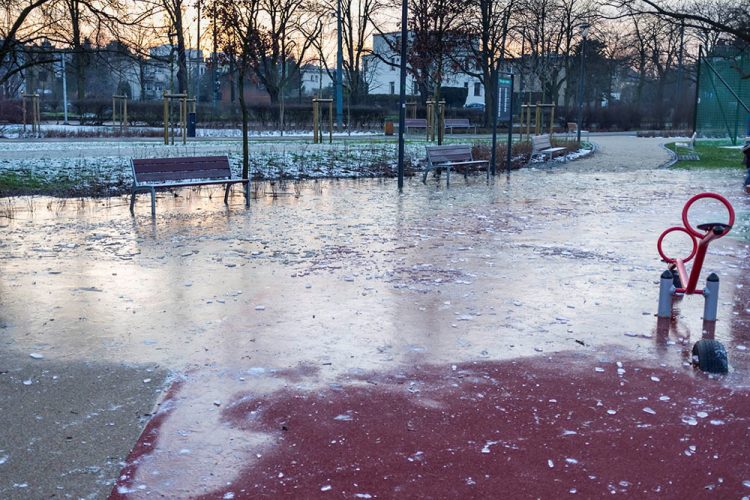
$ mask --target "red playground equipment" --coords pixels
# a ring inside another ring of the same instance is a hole
[[[685,295],[702,294],[705,300],[703,320],[713,323],[717,318],[718,305],[719,277],[714,273],[709,274],[705,289],[696,289],[708,248],[710,243],[729,233],[735,221],[734,209],[727,199],[717,193],[701,193],[690,198],[683,208],[682,215],[683,226],[676,226],[666,229],[659,237],[657,247],[659,254],[670,268],[661,275],[658,318],[670,318],[672,314],[672,304],[674,295]],[[693,346],[693,360],[702,370],[719,373],[726,373],[728,369],[726,350],[718,341],[711,339],[702,339]],[[714,222],[691,226],[689,219],[689,210],[694,203],[705,198],[719,201],[728,211],[728,222]],[[680,232],[688,235],[692,243],[692,249],[689,255],[683,258],[673,258],[666,255],[662,247],[665,237],[673,232]],[[695,257],[695,260],[689,275],[685,265]]]

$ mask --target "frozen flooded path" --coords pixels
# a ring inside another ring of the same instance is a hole
[[[245,498],[271,496],[372,498],[415,495],[494,496],[503,491],[548,496],[575,491],[590,497],[616,490],[680,495],[709,485],[728,496],[749,493],[750,463],[741,443],[747,439],[748,367],[750,339],[749,269],[750,203],[732,172],[674,171],[654,168],[669,159],[657,140],[601,136],[595,156],[552,169],[518,171],[486,183],[483,177],[456,180],[449,189],[412,179],[400,196],[393,181],[311,181],[275,198],[263,195],[246,211],[238,194],[225,210],[220,189],[160,195],[155,220],[143,199],[131,219],[125,198],[77,201],[33,198],[2,206],[0,253],[0,346],[2,406],[15,423],[0,432],[0,496],[27,498],[53,494],[106,496],[162,389],[170,389],[124,467],[114,497],[170,497]],[[705,269],[721,275],[720,315],[713,334],[726,344],[734,371],[721,380],[709,380],[687,365],[689,348],[702,335],[702,299],[683,299],[675,322],[660,330],[655,319],[660,264],[654,244],[661,230],[679,223],[682,203],[703,190],[722,193],[733,202],[739,218],[731,235],[712,245]],[[45,430],[50,474],[41,480],[32,465],[41,442],[32,429]],[[605,466],[615,452],[629,457],[619,469]],[[81,441],[93,443],[91,454],[75,457]],[[652,449],[637,445],[657,439]]]

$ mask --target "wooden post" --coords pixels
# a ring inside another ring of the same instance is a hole
[[[537,100],[535,112],[536,110],[535,117],[535,135],[540,135],[541,131],[541,113],[542,109],[540,100],[539,102]]]
[[[436,106],[437,102],[433,99],[427,101],[427,141],[433,142],[435,139],[435,124],[437,116],[437,111]]]
[[[333,118],[333,101],[329,99],[329,144],[332,144]]]
[[[438,128],[437,135],[438,145],[443,145],[445,126],[445,104],[446,104],[445,100],[441,100],[438,104]]]
[[[114,129],[116,121],[116,105],[117,101],[116,96],[113,95],[112,100],[112,125],[113,129]]]
[[[128,127],[128,103],[127,94],[123,99],[123,123],[124,129],[127,133]]]
[[[531,135],[531,127],[530,129],[531,121],[531,105],[527,103],[526,108],[527,106],[526,121],[526,136],[527,140],[529,140]]]
[[[26,131],[27,115],[27,100],[25,94],[22,98],[23,121],[23,128],[24,136]]]
[[[317,99],[313,98],[312,101],[312,111],[313,133],[313,144],[317,144],[318,140],[317,135]]]
[[[180,102],[181,106],[181,112],[182,140],[184,146],[187,141],[187,97],[182,97]]]
[[[40,97],[37,93],[36,98],[36,103],[37,115],[36,119],[37,123],[37,134],[40,135],[41,133],[41,120],[40,101]]]
[[[551,106],[550,126],[550,137],[552,137],[554,130],[555,109],[555,105],[553,103]]]

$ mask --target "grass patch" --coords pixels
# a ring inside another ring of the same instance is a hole
[[[673,168],[681,168],[685,169],[698,168],[721,168],[742,169],[746,168],[742,165],[743,155],[740,149],[731,149],[724,146],[731,146],[731,143],[727,141],[696,141],[694,150],[684,147],[676,146],[676,143],[669,143],[664,145],[679,156],[693,153],[699,156],[700,160],[680,160],[675,164]]]
[[[92,196],[97,197],[113,195],[127,191],[123,181],[111,185],[93,176],[84,176],[73,178],[62,175],[49,179],[35,175],[28,171],[19,172],[0,172],[0,197],[30,195],[48,195],[65,197]]]

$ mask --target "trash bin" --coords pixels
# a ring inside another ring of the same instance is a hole
[[[187,136],[192,138],[196,137],[196,114],[197,113],[193,112],[188,113],[187,132]]]
[[[386,120],[385,122],[384,131],[386,136],[390,136],[394,135],[394,124],[393,120]]]

